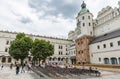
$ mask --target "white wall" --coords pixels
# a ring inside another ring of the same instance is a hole
[[[118,29],[120,29],[120,15],[119,15],[115,17],[110,20],[103,23],[104,24],[99,25],[94,28],[94,32],[96,37],[102,35],[107,34],[105,33],[109,33]]]
[[[107,40],[92,44],[89,45],[90,49],[90,55],[91,63],[102,64],[104,64],[104,58],[109,58],[109,59],[113,57],[119,58],[120,56],[120,46],[118,46],[118,41],[120,41],[120,37],[116,37],[118,38],[115,38]],[[113,47],[110,47],[110,43],[113,42]],[[103,44],[106,44],[106,48],[103,48]],[[98,44],[100,47],[100,49],[97,48]],[[101,58],[101,62],[99,62],[99,58]],[[92,56],[93,54],[93,58]]]

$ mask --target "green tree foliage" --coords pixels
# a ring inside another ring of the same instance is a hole
[[[50,45],[50,42],[43,40],[41,40],[35,39],[33,43],[33,47],[32,47],[31,51],[33,58],[33,60],[40,60],[38,61],[42,60],[45,61],[46,58],[54,54],[54,47],[51,43]]]
[[[27,36],[23,33],[20,33],[16,35],[16,39],[14,40],[13,41],[11,44],[9,51],[9,54],[14,58],[17,60],[21,59],[21,62],[23,62],[23,60],[27,57],[32,46],[33,41],[32,40],[31,38]]]

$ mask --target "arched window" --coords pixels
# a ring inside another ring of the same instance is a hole
[[[6,62],[6,58],[4,56],[2,59],[2,63],[5,63]]]
[[[12,59],[10,58],[8,58],[8,63],[10,63]]]
[[[61,58],[61,61],[65,60],[65,58]]]
[[[60,58],[58,58],[58,61],[60,61]]]
[[[109,58],[104,58],[104,62],[105,64],[109,64]]]
[[[90,19],[90,16],[88,16],[88,19]]]
[[[85,23],[83,23],[83,26],[85,26]]]
[[[84,18],[86,17],[82,16],[82,20],[86,19]]]
[[[111,57],[111,64],[119,64],[117,62],[117,58],[113,57],[112,59]]]

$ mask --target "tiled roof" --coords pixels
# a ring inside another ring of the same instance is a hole
[[[117,37],[120,37],[120,29],[118,30],[107,34],[101,35],[103,36],[96,37],[92,40],[90,44],[91,44],[103,41]]]

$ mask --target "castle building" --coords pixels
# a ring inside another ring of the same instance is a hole
[[[93,14],[86,8],[86,4],[83,2],[81,6],[81,9],[76,18],[76,24],[77,26],[74,31],[70,31],[68,35],[68,39],[75,41],[76,59],[76,63],[79,64],[84,63],[101,64],[116,64],[114,65],[120,64],[120,30],[120,0],[118,3],[119,7],[118,8],[116,7],[113,9],[112,7],[108,6],[107,7],[102,9],[98,14],[96,19],[93,19]]]
[[[36,38],[41,40],[41,39],[43,40],[50,41],[50,43],[54,45],[54,54],[52,56],[48,57],[47,61],[49,62],[50,61],[55,62],[59,61],[60,62],[67,63],[71,63],[71,60],[68,59],[72,58],[67,54],[67,49],[68,45],[72,43],[72,41],[70,40],[65,39],[57,38],[42,36],[38,35],[26,34],[26,35],[30,36],[33,40],[36,39]],[[17,33],[15,32],[1,31],[0,32],[0,64],[2,63],[4,64],[15,63],[16,60],[11,57],[8,52],[9,50],[10,45],[12,41],[16,38]],[[31,56],[29,56],[29,57],[24,60],[26,61],[31,61]]]

